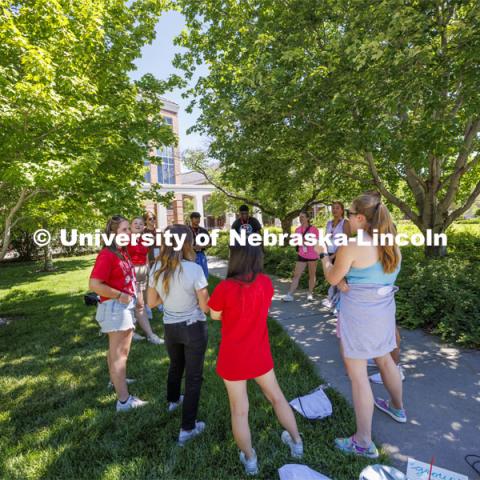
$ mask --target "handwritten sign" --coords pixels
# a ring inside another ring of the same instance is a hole
[[[411,458],[408,458],[407,473],[406,475],[408,480],[428,480],[431,466],[427,463],[421,462]],[[443,469],[438,467],[434,465],[432,471],[431,476],[431,480],[468,480],[467,476]]]

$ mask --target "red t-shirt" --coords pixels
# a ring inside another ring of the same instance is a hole
[[[214,290],[208,304],[214,311],[222,311],[222,317],[221,340],[216,370],[219,376],[227,380],[244,380],[258,377],[273,369],[273,361],[270,348],[267,325],[267,316],[274,292],[271,280],[267,275],[259,274],[252,283],[246,283],[231,279],[221,281]]]
[[[150,248],[144,246],[139,241],[136,245],[128,245],[127,250],[130,256],[133,265],[145,265],[147,261],[147,256]]]
[[[93,269],[90,278],[94,278],[102,281],[109,286],[120,291],[132,296],[135,294],[135,274],[133,266],[125,251],[120,248],[120,252],[123,256],[123,259],[120,258],[107,248],[103,248],[98,255]],[[111,298],[101,296],[100,301],[108,300]]]

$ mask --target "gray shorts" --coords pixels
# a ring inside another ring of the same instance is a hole
[[[99,324],[101,328],[101,332],[105,333],[130,330],[135,328],[135,300],[132,300],[128,305],[120,303],[116,298],[102,302],[97,305],[96,320]]]

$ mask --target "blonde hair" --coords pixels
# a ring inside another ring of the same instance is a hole
[[[388,208],[381,202],[381,195],[377,192],[366,192],[355,199],[352,203],[353,210],[357,213],[364,215],[368,224],[367,232],[372,235],[374,230],[379,234],[390,234],[395,236],[397,232]],[[378,246],[379,252],[379,259],[385,273],[391,273],[395,271],[400,261],[400,251],[397,245],[392,245]]]
[[[154,276],[155,282],[158,282],[160,275],[163,275],[162,283],[163,289],[166,295],[169,293],[170,281],[177,268],[182,269],[181,264],[182,259],[193,261],[195,261],[196,254],[193,248],[193,235],[190,229],[184,225],[175,224],[168,227],[164,230],[179,235],[185,235],[186,239],[181,250],[174,250],[177,246],[175,237],[172,237],[171,247],[163,244],[161,248],[158,257],[154,260],[160,264],[160,268],[154,272]]]

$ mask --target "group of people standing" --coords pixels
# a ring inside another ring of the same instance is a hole
[[[117,394],[117,412],[143,406],[147,403],[129,394],[126,372],[128,354],[135,326],[135,312],[162,306],[166,348],[170,362],[167,380],[167,412],[182,408],[182,420],[177,442],[181,446],[204,431],[207,424],[197,418],[203,375],[204,358],[208,340],[207,316],[222,323],[221,337],[216,372],[224,381],[230,405],[233,436],[240,451],[240,460],[247,474],[253,475],[258,472],[258,459],[252,443],[248,420],[247,380],[254,379],[272,405],[279,422],[284,428],[281,438],[294,458],[303,457],[303,440],[299,433],[294,415],[276,379],[268,336],[267,317],[274,293],[271,279],[263,273],[264,252],[262,246],[231,246],[226,279],[219,283],[210,296],[207,287],[208,268],[204,248],[196,244],[197,235],[208,232],[200,226],[200,214],[192,213],[190,226],[172,225],[165,230],[187,237],[181,249],[176,244],[164,245],[156,252],[146,251],[148,270],[133,263],[140,258],[140,249],[131,251],[114,243],[99,253],[90,280],[90,288],[101,296],[96,319],[109,338],[108,364],[111,380]],[[338,288],[336,304],[339,313],[337,330],[343,360],[351,381],[357,428],[352,437],[336,439],[335,444],[342,451],[372,458],[378,458],[378,451],[371,438],[373,410],[375,406],[398,422],[407,422],[402,397],[402,379],[391,353],[397,349],[395,318],[394,283],[400,269],[401,255],[397,246],[382,247],[358,245],[353,242],[343,247],[300,246],[290,291],[282,300],[291,301],[301,275],[308,266],[309,278],[308,300],[313,299],[317,261],[321,262],[326,281]],[[388,210],[377,194],[367,193],[355,199],[347,213],[339,201],[333,205],[333,218],[327,226],[327,232],[354,235],[361,229],[369,236],[374,228],[383,233],[395,233],[395,228]],[[111,217],[107,225],[107,233],[119,234],[151,229],[147,214],[145,226],[136,218],[131,222],[120,216]],[[367,361],[374,359],[391,399],[373,398],[367,371]],[[247,234],[259,232],[262,228],[258,220],[249,215],[248,207],[242,205],[239,217],[231,227],[237,230],[245,229]],[[318,229],[311,224],[308,212],[302,212],[296,233],[319,235]],[[181,382],[185,373],[185,387],[182,395]]]

